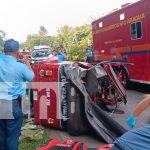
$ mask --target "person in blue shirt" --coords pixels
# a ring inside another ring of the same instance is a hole
[[[4,53],[0,51],[0,58],[3,57],[4,54],[2,54]]]
[[[0,53],[0,58],[3,57],[3,53]]]
[[[93,62],[93,53],[92,49],[88,48],[86,50],[86,62],[91,63]]]
[[[4,48],[4,53],[5,53],[0,59],[0,150],[18,150],[19,138],[22,124],[23,120],[23,115],[21,107],[21,96],[25,94],[25,88],[22,84],[27,81],[31,81],[34,77],[34,74],[30,65],[30,63],[27,57],[19,54],[18,49],[19,51],[19,43],[13,39],[12,39],[5,41]],[[24,62],[25,63],[21,63],[17,61],[17,60],[21,58]]]
[[[115,140],[114,145],[114,147],[110,149],[113,150],[149,150],[150,148],[150,124],[148,124],[142,127],[131,130],[127,132],[117,139]],[[129,127],[134,128],[136,125],[138,116],[146,109],[150,106],[150,97],[146,97],[136,106],[132,114],[127,118],[126,123],[127,123]]]
[[[65,61],[67,58],[66,54],[63,52],[62,51],[60,47],[57,47],[56,51],[57,53],[55,56],[57,57],[59,62]]]

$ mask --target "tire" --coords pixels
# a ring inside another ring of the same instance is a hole
[[[88,128],[87,123],[88,125],[88,123],[85,116],[84,110],[84,106],[83,104],[84,98],[78,89],[70,83],[68,83],[67,86],[67,100],[68,112],[67,129],[68,133],[75,136],[81,135],[81,134],[86,132]]]

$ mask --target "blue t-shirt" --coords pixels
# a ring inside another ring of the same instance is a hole
[[[3,57],[4,54],[0,52],[0,58]]]
[[[92,51],[89,49],[86,51],[86,56],[88,57],[92,57],[93,55]]]
[[[143,127],[131,130],[127,132],[117,139],[114,143],[120,147],[121,149],[126,150],[149,150],[150,148],[150,124],[148,124]]]
[[[26,94],[25,93],[25,82],[27,81],[31,81],[34,77],[34,72],[27,68],[26,64],[25,64],[18,62],[17,62],[16,58],[11,56],[6,55],[2,55],[4,56],[0,57],[0,99],[3,99],[10,100],[18,98],[18,96]]]
[[[57,57],[59,62],[65,61],[65,56],[67,56],[63,53],[61,54],[56,54],[56,58]]]

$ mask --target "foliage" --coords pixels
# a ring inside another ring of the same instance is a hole
[[[91,41],[91,27],[88,25],[83,25],[85,26],[80,26],[73,28],[67,27],[69,26],[64,26],[59,29],[58,34],[59,32],[58,38],[59,36],[59,45],[61,45],[67,53],[68,55],[68,59],[74,61],[84,61],[85,59],[85,50],[88,45],[89,45],[89,41]]]
[[[23,43],[21,43],[21,48],[30,49],[31,49],[35,46],[43,45],[47,45],[51,47],[51,49],[54,49],[59,46],[67,53],[68,59],[68,60],[75,61],[85,61],[85,51],[86,47],[91,45],[92,37],[92,35],[91,26],[86,24],[87,25],[78,26],[73,28],[66,25],[60,27],[57,32],[59,33],[55,36],[49,36],[48,33],[47,29],[43,26],[40,26],[39,31],[37,34],[30,35],[30,33],[27,37],[26,41]],[[4,31],[0,30],[0,47],[3,46],[4,42],[4,37],[5,39],[6,34]]]
[[[58,32],[58,35],[54,36],[48,36],[47,33],[48,33],[45,27],[43,26],[40,27],[39,32],[38,34],[30,35],[27,36],[27,40],[23,43],[21,45],[22,48],[26,48],[30,49],[34,47],[34,46],[43,45],[48,45],[53,49],[54,49],[59,46],[66,52],[69,60],[76,61],[84,61],[85,59],[85,50],[87,46],[91,46],[90,45],[92,38],[91,26],[89,25],[78,26],[74,28],[64,25],[59,28],[57,32]]]
[[[6,34],[4,31],[0,30],[0,51],[2,49],[4,42],[4,41]]]
[[[48,36],[47,35],[48,32],[44,26],[41,26],[38,34],[36,34],[30,35],[30,33],[27,37],[26,41],[23,43],[21,43],[21,48],[31,49],[35,46],[42,45],[49,45],[50,43],[50,37]]]
[[[47,30],[44,26],[40,26],[39,35],[42,37],[46,36],[48,32]]]
[[[75,61],[85,61],[86,57],[85,59],[85,49],[81,47],[83,46],[79,45],[72,45],[72,50],[71,50],[67,53],[68,55],[68,60]]]

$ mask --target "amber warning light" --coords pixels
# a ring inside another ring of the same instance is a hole
[[[51,75],[52,77],[53,72],[52,74],[52,70],[40,70],[40,75],[41,77],[46,76],[50,77]]]

